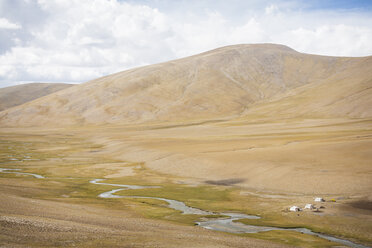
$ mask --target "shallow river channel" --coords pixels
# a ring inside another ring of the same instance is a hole
[[[164,198],[140,196],[123,196],[115,195],[117,192],[130,189],[132,190],[148,188],[161,188],[158,186],[147,186],[133,185],[117,184],[103,183],[104,179],[95,179],[88,181],[93,184],[117,187],[119,188],[98,194],[98,197],[103,198],[143,198],[160,200],[168,203],[168,207],[182,212],[182,214],[209,215],[222,215],[227,217],[215,218],[209,218],[211,219],[196,222],[197,225],[204,228],[212,230],[233,233],[255,233],[275,230],[294,231],[316,236],[344,245],[355,248],[370,248],[367,246],[357,244],[350,241],[319,233],[316,233],[306,228],[283,228],[264,226],[247,225],[236,221],[242,219],[259,219],[259,216],[225,212],[211,212],[187,206],[186,204],[180,201]],[[32,176],[39,179],[46,178],[37,174],[21,172],[21,169],[10,169],[0,168],[0,173],[14,173],[16,174]]]

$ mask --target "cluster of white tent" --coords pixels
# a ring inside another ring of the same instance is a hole
[[[289,210],[293,212],[302,211],[302,209],[300,207],[296,206],[291,206]],[[313,210],[317,208],[312,204],[306,204],[304,208],[305,209]],[[317,197],[313,200],[316,202],[324,202],[325,200],[323,198]]]

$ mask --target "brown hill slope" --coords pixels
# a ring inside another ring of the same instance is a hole
[[[16,106],[23,104],[46,95],[48,95],[57,91],[65,89],[72,86],[72,84],[56,83],[28,83],[30,84],[25,84],[7,87],[0,89],[0,111]]]
[[[331,57],[302,54],[282,45],[260,44],[258,45],[238,45],[225,47],[182,59],[125,71],[94,80],[53,94],[1,113],[0,118],[2,125],[37,125],[42,122],[53,125],[96,124],[113,123],[136,123],[148,121],[185,121],[215,119],[240,116],[247,114],[271,116],[280,114],[286,116],[329,116],[372,117],[370,102],[372,70],[372,57],[355,58]]]

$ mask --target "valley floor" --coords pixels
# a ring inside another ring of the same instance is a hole
[[[276,247],[286,246],[317,247],[337,246],[337,244],[309,235],[285,231],[275,231],[253,234],[230,234],[208,230],[193,225],[200,216],[184,215],[165,206],[164,202],[147,199],[101,199],[96,196],[113,188],[109,186],[99,186],[88,183],[91,178],[106,178],[106,182],[126,184],[163,186],[159,188],[120,192],[120,195],[136,195],[161,197],[183,201],[190,206],[211,211],[230,211],[262,216],[260,220],[241,220],[246,224],[285,227],[306,227],[312,230],[343,238],[367,245],[372,245],[371,174],[372,121],[364,119],[316,119],[312,120],[250,121],[246,119],[193,123],[153,124],[125,126],[97,126],[64,129],[10,128],[0,130],[1,168],[18,168],[25,172],[47,176],[42,180],[20,175],[0,173],[0,245],[19,247],[31,246],[126,247]],[[312,203],[315,195],[327,199],[320,212],[304,211],[296,214],[285,210],[292,205],[303,206],[307,203]]]
[[[48,188],[42,189],[38,186],[30,182],[26,183],[22,182],[18,179],[1,179],[0,199],[0,246],[5,247],[176,247],[265,247],[270,246],[281,247],[283,246],[259,240],[218,233],[194,227],[174,224],[162,221],[147,219],[132,212],[124,203],[121,208],[112,209],[108,206],[102,206],[89,202],[85,203],[55,199],[50,200],[36,199],[34,193],[40,194],[43,190],[47,192]]]

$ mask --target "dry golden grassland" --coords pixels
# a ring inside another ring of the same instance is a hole
[[[117,187],[90,184],[89,180],[96,178],[107,178],[106,182],[111,183],[162,186],[158,188],[119,191],[116,195],[128,195],[160,197],[182,201],[193,207],[216,212],[231,211],[262,216],[260,220],[242,220],[243,223],[283,227],[306,227],[312,230],[372,245],[371,209],[356,208],[354,203],[361,200],[356,194],[324,193],[320,195],[329,200],[335,198],[336,202],[325,202],[320,214],[309,211],[295,213],[284,211],[291,205],[303,205],[313,200],[314,195],[308,192],[290,193],[291,189],[274,192],[265,191],[246,183],[245,174],[241,174],[242,181],[232,180],[233,174],[221,177],[219,173],[213,174],[210,180],[202,180],[203,175],[211,171],[201,166],[201,177],[194,177],[193,165],[182,174],[179,167],[172,170],[165,161],[165,168],[157,167],[157,162],[150,156],[148,162],[145,151],[158,156],[166,153],[206,159],[211,157],[202,157],[194,151],[216,150],[217,159],[225,152],[227,162],[233,161],[228,149],[238,150],[243,146],[258,146],[269,149],[294,141],[315,141],[311,144],[334,143],[339,139],[361,135],[359,124],[345,124],[356,128],[347,132],[334,125],[325,133],[308,132],[309,127],[304,127],[297,134],[280,124],[276,134],[265,134],[265,126],[261,132],[252,133],[246,124],[235,122],[236,128],[229,128],[224,133],[212,134],[227,124],[217,123],[207,129],[213,131],[201,134],[204,125],[188,125],[176,129],[165,126],[119,127],[94,127],[82,129],[45,130],[31,129],[3,130],[1,134],[0,150],[1,168],[20,168],[24,172],[42,174],[47,179],[38,179],[27,176],[0,173],[0,194],[8,201],[1,204],[0,245],[48,246],[125,247],[157,246],[212,247],[256,247],[291,245],[305,247],[329,247],[336,244],[316,237],[288,231],[273,231],[255,234],[234,235],[210,231],[195,226],[194,222],[204,216],[185,215],[166,207],[166,202],[150,199],[101,199],[96,195]],[[143,155],[143,159],[123,159],[137,152]],[[240,159],[251,154],[239,154]]]

